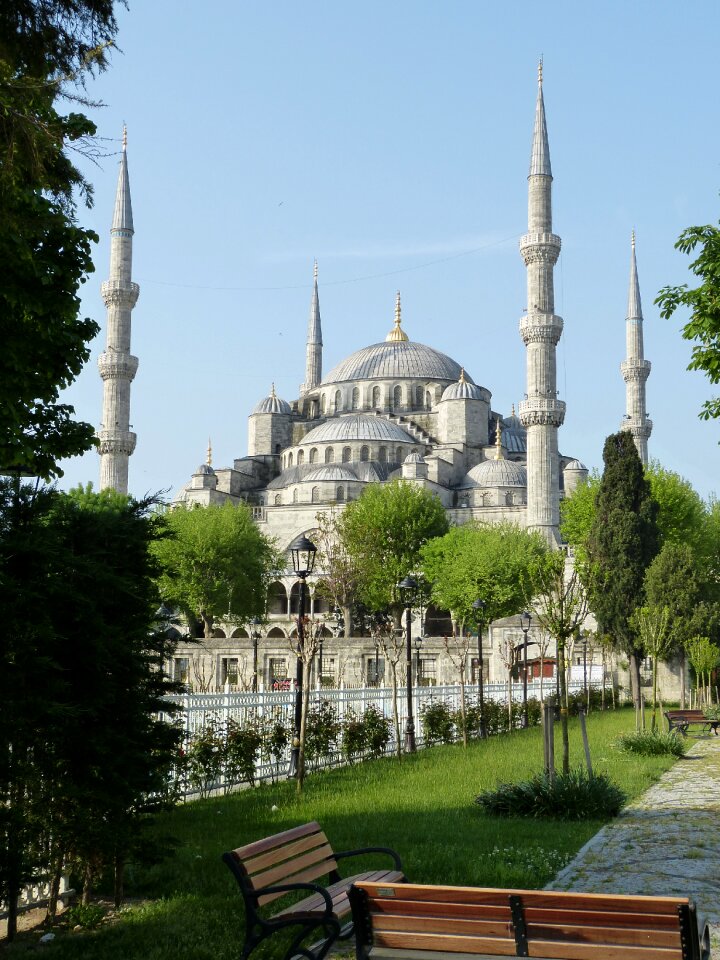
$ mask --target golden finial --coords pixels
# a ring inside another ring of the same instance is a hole
[[[314,261],[314,281],[317,282],[318,276],[318,262],[316,258]]]
[[[501,419],[498,415],[496,422],[496,447],[495,460],[503,460],[502,445],[502,432]]]
[[[123,151],[126,151],[127,145],[127,127],[124,123],[123,128],[122,143],[122,147]]]
[[[635,248],[635,244],[636,238],[635,230],[633,227],[631,234],[631,243],[632,249],[634,252]]]
[[[409,339],[406,333],[402,330],[401,325],[402,320],[401,315],[401,298],[400,291],[398,291],[396,296],[395,317],[395,323],[394,327],[386,337],[386,342],[405,342]]]
[[[464,383],[466,382],[464,370],[464,367],[461,367],[460,375],[459,380],[460,383]]]
[[[208,444],[206,458],[206,462],[208,466],[212,466],[212,447],[211,438],[208,438]]]
[[[273,381],[271,385],[271,390],[270,397],[272,398],[276,398],[275,386]]]
[[[538,81],[539,85],[542,85],[543,79],[543,58],[541,54],[538,65]]]

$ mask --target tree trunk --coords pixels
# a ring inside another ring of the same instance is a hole
[[[557,645],[557,654],[560,688],[560,712],[562,736],[563,748],[563,774],[567,775],[570,769],[569,756],[568,704],[567,695],[567,681],[565,663],[565,644],[564,640],[558,640]]]
[[[687,671],[686,654],[684,647],[680,651],[681,677],[680,705],[682,710],[686,708],[686,698],[687,694],[686,689],[686,675]]]
[[[655,733],[657,726],[657,699],[658,677],[658,662],[657,657],[653,657],[652,672],[653,694],[652,714],[651,723],[651,732]]]
[[[57,904],[64,863],[64,856],[62,852],[58,852],[55,857],[55,864],[52,873],[49,894],[47,912],[48,919],[54,920],[57,912]]]
[[[116,856],[114,866],[114,905],[116,910],[120,909],[124,896],[124,883],[125,861],[123,857]]]
[[[213,626],[213,618],[205,613],[204,611],[201,611],[201,618],[203,625],[203,629],[204,639],[208,640],[212,638]]]
[[[303,681],[301,707],[301,720],[300,724],[299,741],[297,779],[297,793],[300,794],[303,788],[305,773],[305,742],[306,726],[309,703],[309,696],[310,664],[307,659],[303,659],[302,666],[302,673]]]
[[[395,730],[396,748],[396,755],[399,760],[402,756],[402,748],[400,726],[398,706],[398,689],[396,668],[397,670],[397,664],[393,661],[391,665],[392,697],[393,721]]]
[[[352,635],[352,614],[350,604],[342,607],[344,630],[344,635],[347,642]]]
[[[640,663],[636,652],[631,652],[628,659],[631,687],[631,693],[636,715],[636,730],[641,730],[641,696],[640,673]]]
[[[85,865],[83,877],[83,883],[81,901],[82,905],[86,906],[89,904],[92,891],[92,886],[94,878],[94,868],[89,860]]]

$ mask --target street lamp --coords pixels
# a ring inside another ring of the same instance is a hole
[[[300,735],[302,716],[302,704],[304,637],[304,624],[306,597],[306,578],[313,570],[315,561],[316,547],[306,536],[302,535],[293,542],[290,548],[294,573],[299,578],[300,582],[298,613],[298,657],[296,675],[296,690],[293,738],[288,777],[298,776],[302,780],[302,771],[300,771]]]
[[[477,599],[473,602],[472,607],[475,612],[478,636],[477,638],[478,650],[478,691],[480,714],[480,737],[485,739],[486,733],[485,727],[484,708],[483,660],[482,651],[482,634],[486,605],[485,601],[481,599]]]
[[[421,666],[420,653],[423,640],[423,636],[416,636],[414,640],[416,655],[416,669],[415,673],[416,679],[416,686],[420,687],[421,675]]]
[[[521,614],[520,621],[521,628],[524,635],[523,652],[523,728],[529,727],[528,714],[528,700],[527,677],[528,666],[527,662],[528,636],[532,618],[528,611],[525,611]]]
[[[411,602],[418,585],[415,578],[408,575],[397,585],[401,598],[405,606],[406,625],[406,678],[407,700],[407,715],[405,737],[405,751],[413,754],[416,750],[415,727],[413,711],[412,672]]]
[[[253,650],[253,669],[252,688],[253,692],[258,692],[258,643],[261,637],[260,629],[261,621],[259,617],[254,617],[250,620],[252,625],[250,635],[252,640]]]
[[[588,702],[588,689],[587,666],[587,658],[588,636],[586,632],[582,633],[583,655],[583,681],[584,699]]]

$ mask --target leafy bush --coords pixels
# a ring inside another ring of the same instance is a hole
[[[391,736],[391,721],[384,716],[375,704],[369,704],[362,716],[349,712],[345,719],[342,732],[342,752],[349,762],[367,753],[373,756],[379,756],[383,754]]]
[[[708,719],[715,720],[720,720],[720,705],[713,705],[705,708],[704,714]]]
[[[223,762],[224,745],[217,718],[210,717],[204,729],[192,736],[188,744],[185,757],[187,774],[190,785],[200,792],[201,797],[206,796],[219,779]]]
[[[349,762],[362,755],[365,748],[366,740],[366,735],[365,726],[362,718],[358,716],[352,711],[348,711],[343,725],[341,745],[343,754]]]
[[[616,742],[619,748],[625,751],[647,756],[662,755],[672,755],[678,757],[682,757],[687,749],[682,737],[675,732],[647,731],[637,731],[622,735]]]
[[[104,908],[98,904],[89,903],[87,904],[77,904],[66,911],[65,917],[70,927],[79,926],[88,929],[95,929],[101,922],[104,918],[105,914]]]
[[[527,816],[565,820],[601,819],[617,815],[626,800],[625,794],[603,774],[590,777],[584,769],[579,768],[566,775],[558,774],[552,779],[545,773],[535,775],[529,780],[516,783],[501,784],[493,790],[480,794],[475,801],[489,814],[500,816]]]
[[[256,759],[262,743],[262,735],[256,722],[251,721],[241,725],[230,719],[228,723],[223,755],[223,766],[226,791],[230,786],[242,782],[246,782],[252,785],[255,781]]]
[[[448,703],[442,700],[428,700],[422,706],[420,712],[423,727],[424,739],[427,744],[438,743],[453,743],[455,739],[455,715]]]
[[[316,709],[309,711],[306,720],[305,743],[305,758],[313,768],[317,768],[322,760],[327,758],[333,753],[340,734],[341,727],[336,710],[329,701],[322,701]]]
[[[261,749],[262,760],[271,766],[271,774],[273,781],[280,776],[280,764],[285,759],[286,751],[291,739],[292,729],[290,723],[284,720],[281,714],[263,716],[261,723],[261,734],[262,738]]]

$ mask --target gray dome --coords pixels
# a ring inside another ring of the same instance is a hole
[[[527,487],[527,472],[525,467],[518,463],[504,459],[484,461],[471,469],[466,476],[461,486],[466,487]]]
[[[276,396],[273,389],[271,394],[260,401],[253,410],[253,414],[284,414],[288,415],[292,412],[289,404],[284,400]]]
[[[404,463],[425,463],[425,460],[423,456],[416,452],[411,453],[405,458]]]
[[[577,460],[572,460],[565,466],[564,470],[569,470],[581,472],[588,472],[588,468],[581,462]]]
[[[373,441],[398,442],[417,444],[418,441],[413,438],[398,425],[382,417],[365,414],[353,414],[331,419],[310,431],[302,439],[301,444],[304,446],[317,443],[329,442],[360,441],[366,440]]]
[[[481,388],[469,381],[465,378],[447,386],[442,395],[441,401],[462,399],[463,400],[484,400]]]
[[[412,341],[389,342],[383,341],[357,351],[337,365],[322,381],[323,385],[347,381],[383,379],[417,379],[459,381],[462,367],[446,355],[428,346]]]
[[[194,475],[215,475],[215,472],[211,466],[207,464],[201,464],[196,470]]]
[[[307,474],[303,479],[304,482],[319,482],[324,481],[335,482],[340,481],[344,482],[357,480],[357,476],[349,469],[345,466],[335,465],[325,465],[314,470]]]

